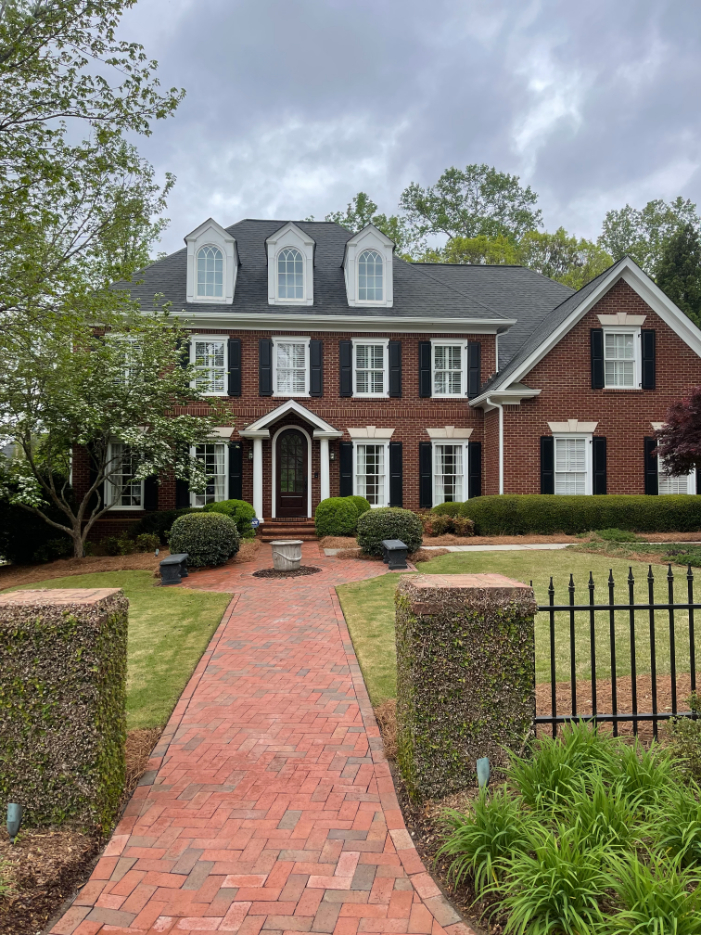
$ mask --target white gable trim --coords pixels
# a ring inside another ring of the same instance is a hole
[[[289,222],[266,239],[268,267],[268,301],[270,305],[313,305],[313,270],[315,241],[293,222]],[[287,247],[296,249],[301,253],[303,260],[303,295],[301,299],[293,299],[279,296],[278,291],[277,259],[280,252]]]
[[[393,307],[393,254],[395,246],[390,239],[372,224],[369,224],[348,240],[345,247],[343,263],[344,273],[348,303],[350,307]],[[382,300],[360,300],[359,295],[359,282],[358,263],[360,256],[367,249],[373,249],[381,256],[383,263],[383,295]]]
[[[332,433],[332,437],[343,434],[295,400],[288,400],[247,427],[238,431],[242,437],[255,437],[256,434],[269,428],[276,420],[290,412],[296,413],[321,432]]]
[[[238,258],[235,238],[213,219],[209,218],[184,238],[187,252],[186,299],[188,303],[202,304],[233,305],[238,267]],[[207,245],[217,246],[224,256],[223,297],[208,297],[198,296],[196,292],[197,279],[196,258],[200,248]]]

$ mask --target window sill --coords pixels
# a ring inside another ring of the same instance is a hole
[[[145,508],[142,506],[129,506],[113,505],[108,507],[108,511],[137,512],[142,512]]]
[[[462,393],[435,393],[429,398],[440,399],[447,399],[466,400],[467,398],[466,394]]]
[[[308,392],[302,393],[276,393],[272,394],[272,398],[311,398]]]
[[[621,393],[642,392],[642,387],[604,387],[603,391],[607,393]]]
[[[381,399],[385,399],[390,398],[388,393],[361,393],[355,392],[352,398],[361,398],[366,399],[370,398]]]

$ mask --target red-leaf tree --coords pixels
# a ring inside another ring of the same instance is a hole
[[[690,391],[688,396],[676,402],[669,408],[665,423],[656,433],[658,444],[656,452],[664,462],[666,471],[673,475],[687,475],[694,468],[701,464],[701,386],[696,386]]]

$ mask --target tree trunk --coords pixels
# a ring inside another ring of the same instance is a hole
[[[74,551],[74,558],[84,558],[84,544],[81,530],[78,528],[73,530],[72,535]]]

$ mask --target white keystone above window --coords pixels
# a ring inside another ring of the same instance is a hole
[[[552,433],[564,433],[573,434],[577,433],[588,434],[593,434],[598,426],[598,422],[583,422],[576,419],[559,422],[549,422],[547,423]]]

